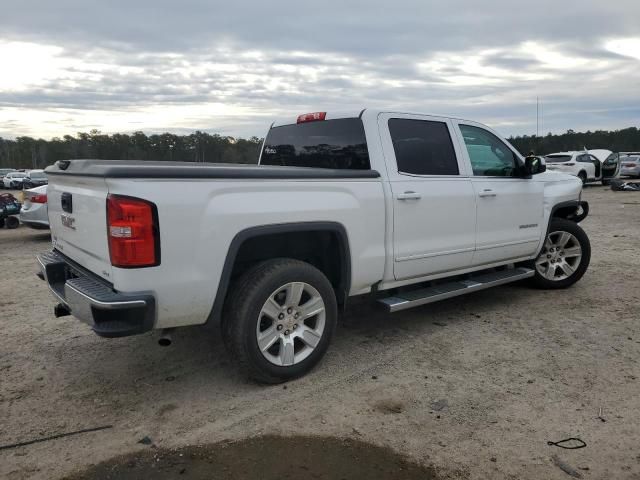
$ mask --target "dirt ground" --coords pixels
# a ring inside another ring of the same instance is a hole
[[[424,478],[567,479],[571,475],[589,479],[640,479],[640,210],[640,194],[618,192],[592,185],[582,196],[591,203],[591,215],[582,223],[591,239],[593,251],[590,269],[578,284],[566,291],[535,291],[524,285],[506,286],[392,315],[358,304],[347,312],[325,360],[310,375],[282,386],[263,386],[247,381],[229,360],[214,329],[192,328],[177,331],[171,348],[158,347],[156,334],[112,340],[101,339],[72,317],[53,318],[54,300],[37,276],[34,254],[49,248],[48,235],[24,227],[0,233],[0,446],[76,430],[107,425],[111,428],[0,451],[0,479],[120,478],[124,467],[142,468],[140,476],[151,477],[153,464],[174,466],[177,458],[188,459],[183,478],[247,478],[271,478],[262,466],[279,460],[280,478],[313,477],[323,464],[333,464],[337,478],[375,478],[364,471],[374,457],[408,469],[423,468]],[[587,447],[568,451],[546,443],[579,436]],[[379,478],[421,478],[390,473]],[[389,449],[406,456],[406,460],[393,459]],[[236,455],[221,452],[236,444]],[[303,474],[301,458],[310,458]],[[323,436],[323,440],[309,441],[308,436]],[[359,442],[374,444],[370,451]],[[243,469],[233,470],[241,458]]]

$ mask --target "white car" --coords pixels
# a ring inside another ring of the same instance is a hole
[[[9,173],[15,172],[15,169],[7,168],[0,168],[0,187],[4,187],[4,176],[8,174]]]
[[[47,207],[47,185],[42,186],[27,190],[24,191],[24,201],[20,213],[20,222],[34,229],[48,229],[49,227]]]
[[[570,174],[580,178],[583,184],[590,182],[600,181],[604,184],[608,184],[612,178],[616,178],[619,174],[620,164],[616,157],[612,157],[610,150],[594,150],[590,151],[573,151],[554,153],[544,156],[546,164],[548,170]]]
[[[25,178],[27,174],[24,172],[10,172],[3,177],[4,188],[9,189],[22,189],[22,185]]]
[[[46,169],[49,180],[48,203],[53,250],[38,256],[42,277],[57,300],[56,316],[73,314],[103,337],[118,337],[160,329],[162,343],[168,345],[171,328],[208,323],[218,324],[236,363],[261,382],[280,382],[306,373],[324,356],[334,331],[339,309],[353,296],[367,296],[390,313],[528,278],[541,288],[567,288],[579,280],[588,269],[591,243],[578,223],[588,214],[588,204],[580,199],[583,184],[573,176],[546,172],[543,161],[523,158],[502,136],[480,123],[453,118],[367,109],[340,116],[316,111],[273,124],[266,136],[258,165],[185,163],[179,162],[77,160],[61,161]]]

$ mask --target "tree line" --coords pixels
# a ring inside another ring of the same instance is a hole
[[[0,137],[0,168],[43,168],[56,162],[57,160],[87,158],[119,160],[147,160],[234,163],[257,163],[261,139],[254,137],[242,139],[197,131],[188,135],[179,135],[168,133],[147,135],[141,131],[130,134],[104,134],[97,130],[93,130],[88,133],[81,132],[74,136],[66,135],[62,138],[54,138],[47,140],[21,136],[14,139],[4,139]]]
[[[256,163],[262,139],[255,137],[240,139],[197,131],[188,135],[179,135],[168,133],[147,135],[141,131],[128,134],[104,134],[97,130],[93,130],[88,133],[81,132],[74,136],[66,135],[62,138],[47,140],[21,136],[14,139],[0,139],[0,168],[43,168],[61,159],[91,158],[121,160],[152,160],[227,163]],[[615,151],[640,151],[640,129],[631,127],[622,130],[608,131],[603,130],[580,132],[569,130],[565,133],[556,135],[550,133],[545,136],[517,136],[508,139],[524,156],[533,150],[538,155],[562,151],[600,148]]]
[[[549,133],[545,136],[520,136],[508,138],[512,144],[521,154],[525,155],[532,151],[538,155],[543,155],[557,152],[590,149],[607,149],[614,152],[629,151],[640,151],[640,130],[636,127],[631,127],[626,129],[610,131],[603,130],[580,132],[569,130],[565,133],[557,135]]]

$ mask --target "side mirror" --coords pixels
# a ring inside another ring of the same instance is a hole
[[[525,164],[524,168],[527,175],[533,175],[545,172],[546,170],[546,163],[542,157],[534,156],[529,156],[525,158]]]

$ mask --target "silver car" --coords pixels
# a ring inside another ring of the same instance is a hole
[[[620,175],[625,176],[640,177],[640,155],[629,155],[623,156],[621,153],[620,160],[621,166]]]
[[[47,186],[45,185],[24,191],[24,200],[22,208],[20,212],[20,221],[27,226],[37,229],[49,229],[47,201]]]

